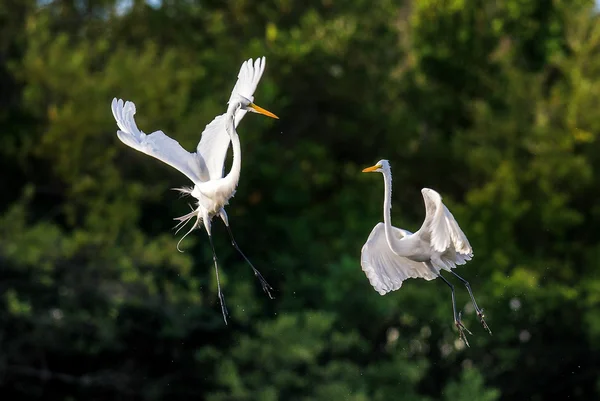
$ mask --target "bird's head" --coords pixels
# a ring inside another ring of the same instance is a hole
[[[362,172],[378,172],[383,173],[390,170],[390,165],[388,160],[382,159],[373,166],[363,169]]]
[[[249,112],[261,114],[276,119],[280,119],[275,114],[265,109],[264,109],[253,103],[253,101],[243,96],[238,94],[239,98],[238,107]]]

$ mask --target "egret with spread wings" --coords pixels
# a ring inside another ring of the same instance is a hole
[[[236,128],[247,112],[259,113],[274,118],[279,117],[253,103],[253,95],[265,69],[264,56],[253,63],[252,59],[244,62],[240,69],[236,83],[229,99],[227,113],[218,116],[206,126],[195,152],[188,152],[176,141],[159,130],[147,135],[138,129],[134,117],[136,110],[134,103],[115,98],[112,102],[112,111],[119,128],[117,132],[118,138],[125,144],[139,151],[147,154],[182,172],[195,186],[179,188],[182,193],[190,195],[197,200],[197,207],[187,214],[176,218],[179,222],[177,232],[191,220],[196,217],[191,228],[181,239],[177,245],[177,250],[181,241],[202,222],[207,232],[212,251],[218,287],[218,293],[224,319],[227,324],[227,311],[220,285],[217,259],[211,235],[211,222],[213,217],[218,214],[226,225],[232,244],[250,265],[267,295],[271,298],[271,287],[243,253],[234,239],[224,207],[228,204],[229,199],[234,196],[240,176],[241,166],[241,151],[239,138]],[[224,164],[230,140],[233,148],[233,161],[231,171],[224,177]]]
[[[470,333],[461,322],[461,314],[457,312],[453,285],[439,273],[444,269],[454,275],[466,286],[477,314],[484,328],[492,334],[484,319],[483,310],[478,307],[470,286],[466,280],[456,274],[452,269],[469,261],[474,254],[467,238],[437,192],[427,188],[422,189],[426,212],[425,219],[420,229],[414,233],[392,226],[390,213],[392,184],[391,168],[388,160],[380,160],[376,165],[364,169],[363,172],[379,172],[383,174],[385,191],[384,204],[384,223],[378,223],[371,232],[361,251],[361,262],[362,268],[374,289],[382,295],[400,288],[404,280],[411,278],[422,278],[429,281],[439,277],[450,287],[453,307],[454,321],[459,331],[460,338],[468,345],[464,330]]]

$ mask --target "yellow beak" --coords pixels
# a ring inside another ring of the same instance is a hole
[[[368,167],[362,170],[362,172],[374,172],[382,167],[381,165],[375,165],[371,167]]]
[[[267,116],[276,119],[280,119],[276,115],[260,107],[253,103],[251,103],[247,106],[252,109],[256,112]]]

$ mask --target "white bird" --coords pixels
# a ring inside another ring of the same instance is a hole
[[[253,62],[251,58],[243,63],[238,74],[238,79],[229,99],[227,113],[218,116],[205,127],[195,153],[190,153],[176,141],[159,130],[147,135],[137,128],[134,117],[136,110],[134,102],[112,99],[112,112],[119,128],[116,135],[124,144],[164,162],[184,174],[195,186],[176,189],[197,199],[197,207],[187,214],[177,218],[179,230],[194,217],[197,217],[191,228],[176,245],[179,251],[179,243],[202,222],[207,232],[212,251],[218,287],[218,294],[224,320],[227,325],[227,311],[220,285],[217,259],[211,235],[211,222],[213,217],[218,214],[226,225],[232,244],[249,264],[260,281],[263,289],[271,299],[270,286],[241,250],[234,239],[224,207],[235,193],[240,176],[241,166],[241,151],[239,137],[236,130],[237,125],[248,111],[262,114],[277,119],[276,115],[260,107],[253,103],[253,95],[265,69],[265,58],[263,57]],[[233,147],[233,161],[231,171],[224,177],[224,163],[230,141]]]
[[[363,169],[362,172],[379,172],[383,174],[385,191],[384,204],[384,223],[378,223],[371,232],[361,251],[361,266],[374,289],[381,295],[397,290],[402,286],[403,281],[409,278],[422,278],[428,281],[440,277],[451,289],[455,325],[458,329],[460,337],[468,345],[463,329],[471,334],[461,322],[461,314],[457,312],[453,285],[440,274],[441,269],[451,272],[466,286],[477,314],[484,328],[491,334],[491,331],[484,320],[483,310],[478,307],[469,284],[466,280],[456,274],[452,269],[472,259],[473,252],[468,240],[451,213],[443,203],[440,195],[432,189],[424,188],[422,190],[426,211],[425,219],[420,229],[415,233],[392,226],[390,217],[392,184],[391,168],[388,160],[380,160],[376,165]]]

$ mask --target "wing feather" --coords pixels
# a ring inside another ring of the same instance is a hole
[[[230,142],[230,135],[226,132],[225,121],[225,114],[216,117],[210,124],[209,122],[202,134],[201,139],[197,147],[197,152],[202,158],[207,167],[209,176],[211,180],[222,178],[224,175],[224,164]],[[235,86],[232,91],[228,104],[238,100],[240,95],[252,102],[254,99],[253,95],[264,72],[266,64],[265,57],[254,60],[250,59],[242,63]],[[245,109],[238,109],[235,114],[235,127],[237,127],[247,112]]]
[[[380,295],[384,295],[389,292],[397,290],[402,286],[402,282],[409,278],[423,278],[427,280],[431,280],[437,277],[424,263],[411,260],[397,255],[390,249],[385,236],[385,228],[384,224],[380,222],[374,227],[362,249],[361,254],[361,265],[370,283]],[[399,239],[406,235],[407,231],[392,227],[395,236]]]
[[[457,253],[465,255],[472,255],[472,249],[468,240],[466,236],[460,227],[452,214],[446,206],[442,204],[444,211],[444,216],[448,230],[450,233],[450,237],[454,247]]]
[[[225,123],[226,113],[216,117],[207,125],[202,133],[201,139],[197,147],[197,152],[203,159],[207,169],[210,180],[221,179],[224,175],[224,164],[231,139],[229,135],[226,131]]]
[[[454,267],[454,264],[463,264],[470,260],[473,255],[472,249],[466,236],[459,226],[454,217],[447,207],[443,204],[441,196],[435,191],[430,189],[424,188],[422,192],[425,204],[426,212],[425,220],[419,232],[420,235],[430,238],[430,243],[433,250],[442,254],[442,258],[446,264],[451,264],[447,267]]]
[[[119,128],[117,135],[120,140],[125,144],[130,147],[155,158],[167,164],[176,169],[188,177],[193,183],[198,183],[206,180],[208,176],[203,160],[193,153],[187,151],[175,140],[160,131],[147,135],[138,128],[135,122],[134,116],[136,112],[135,103],[128,101],[124,103],[122,99],[118,99],[114,98],[111,105],[113,115]]]
[[[236,95],[241,95],[252,102],[254,99],[253,95],[264,72],[266,64],[265,56],[258,58],[253,62],[252,58],[243,63],[238,74],[238,79],[233,89],[228,103],[235,101]]]

